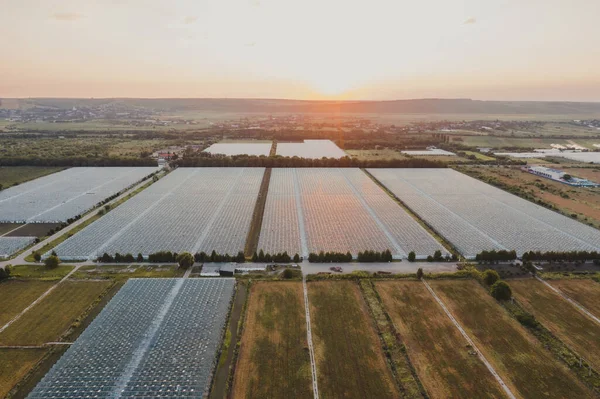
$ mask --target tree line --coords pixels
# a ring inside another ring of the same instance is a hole
[[[349,252],[345,253],[339,252],[327,252],[321,251],[318,253],[310,253],[308,258],[309,262],[314,263],[346,263],[352,261],[352,254]]]
[[[583,261],[592,260],[596,262],[600,262],[600,254],[596,251],[568,251],[564,252],[552,251],[547,252],[535,251],[530,251],[523,254],[522,259],[524,262],[537,261]]]
[[[515,250],[511,250],[509,251],[505,250],[501,250],[497,251],[496,250],[486,251],[484,250],[476,255],[475,260],[479,262],[485,262],[508,261],[512,261],[518,258]]]
[[[0,160],[0,166],[53,166],[76,167],[85,167],[132,166],[157,166],[157,161],[151,158],[138,158],[116,157],[71,157],[49,158],[27,157],[2,157]]]
[[[440,161],[418,158],[383,160],[361,160],[348,157],[343,157],[339,159],[331,158],[312,159],[295,157],[285,157],[277,156],[273,157],[240,155],[232,156],[216,156],[205,153],[197,153],[192,156],[174,160],[171,165],[181,167],[268,167],[291,168],[313,167],[334,168],[338,167],[347,168],[446,168],[448,165]]]
[[[286,251],[282,253],[278,253],[274,254],[266,253],[262,249],[257,253],[255,251],[252,257],[252,262],[257,263],[267,263],[271,262],[288,263],[292,262],[299,263],[301,259],[297,252],[292,258]]]

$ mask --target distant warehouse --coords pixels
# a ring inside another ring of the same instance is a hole
[[[563,171],[556,169],[539,166],[528,166],[523,168],[523,170],[536,175],[556,181],[573,186],[584,187],[596,187],[600,186],[600,184],[591,181],[586,179],[577,178],[570,175]]]

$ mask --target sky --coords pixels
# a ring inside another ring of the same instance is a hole
[[[384,100],[418,98],[468,98],[486,100],[527,100],[600,101],[599,0],[197,0],[0,0],[0,97],[141,97],[339,99]]]

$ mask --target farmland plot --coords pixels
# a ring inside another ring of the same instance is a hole
[[[321,251],[350,252],[355,256],[359,251],[370,250],[382,251],[389,249],[395,258],[406,257],[410,251],[414,251],[419,258],[424,258],[438,250],[446,252],[442,246],[421,226],[367,176],[359,169],[298,168],[300,169],[273,169],[259,243],[259,248],[271,253],[287,251],[291,254],[298,252],[306,257],[310,251],[317,253]]]
[[[47,296],[22,315],[22,316],[0,333],[0,345],[38,345],[57,340],[71,325],[75,319],[79,316],[102,294],[112,285],[112,281],[93,281],[89,282],[79,281],[65,281],[58,286]]]
[[[534,279],[510,281],[510,285],[516,297],[526,310],[533,314],[541,323],[563,341],[567,346],[586,359],[596,369],[600,369],[600,326],[582,313],[573,305],[539,281]]]
[[[243,250],[263,174],[265,168],[179,168],[173,172],[65,241],[54,249],[62,259],[93,259],[105,253],[140,254],[145,256],[163,250],[177,252],[188,251],[193,253],[202,251],[234,254]]]
[[[520,255],[527,251],[565,251],[582,250],[595,251],[600,250],[600,231],[455,171],[450,169],[370,169],[369,172],[374,176],[419,216],[456,247],[466,258],[472,258],[483,250],[501,249],[514,250]]]
[[[8,237],[0,237],[0,259],[7,258],[24,248],[31,244],[35,241],[36,237]]]
[[[592,280],[582,279],[574,279],[572,280],[551,280],[547,282],[557,288],[566,295],[580,304],[597,317],[600,317],[600,284]]]
[[[29,281],[14,280],[6,281],[0,283],[0,304],[10,304],[10,306],[0,306],[0,327],[4,325],[39,297],[39,296],[56,283],[52,281],[31,280]]]
[[[233,279],[133,279],[128,281],[90,325],[52,368],[30,394],[29,398],[66,397],[177,397],[202,398],[207,394],[216,359],[216,355],[220,342],[235,284]]]
[[[353,282],[344,281],[340,282],[314,282],[308,284],[312,333],[316,357],[319,392],[323,398],[398,398],[399,394],[392,374],[386,362],[381,347],[381,343],[357,285]]]
[[[401,336],[409,356],[429,396],[433,398],[473,398],[477,397],[496,398],[504,397],[502,389],[478,357],[473,355],[466,341],[422,283],[413,281],[386,281],[376,283],[376,287],[393,322]]]
[[[298,282],[286,282],[264,283],[253,284],[251,290],[238,361],[234,378],[233,397],[240,398],[273,398],[312,397],[312,380],[308,350],[305,314],[302,284]]]
[[[330,140],[305,140],[301,143],[278,143],[277,145],[276,154],[285,157],[295,157],[314,159],[320,159],[324,157],[329,158],[334,158],[338,159],[346,156],[346,153]]]
[[[525,398],[545,397],[550,398],[584,398],[593,397],[593,393],[584,386],[567,367],[554,358],[532,335],[506,312],[478,283],[472,280],[443,281],[439,280],[430,282],[431,286],[499,374],[515,395]]]
[[[86,212],[100,202],[126,188],[154,172],[157,168],[149,167],[80,167],[69,169],[33,180],[0,192],[0,222],[63,222],[70,218]]]

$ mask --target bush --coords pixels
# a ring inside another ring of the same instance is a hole
[[[534,316],[532,314],[523,312],[516,315],[517,320],[523,325],[527,327],[536,327],[538,323]]]
[[[420,267],[417,271],[416,275],[418,279],[422,279],[424,274],[422,267],[421,269]]]
[[[411,251],[408,255],[408,261],[410,262],[414,262],[416,259],[416,255],[414,251]]]
[[[512,295],[512,291],[509,285],[501,280],[494,283],[491,287],[490,291],[492,296],[499,301],[503,301],[511,299]]]
[[[144,261],[143,255],[140,253],[139,252],[136,259],[138,263],[139,261],[140,263]]]
[[[12,266],[8,265],[3,268],[0,267],[0,281],[3,280],[7,279],[10,277],[11,273],[11,267]]]
[[[50,255],[45,261],[45,266],[49,269],[54,269],[58,267],[60,263],[60,259],[55,255]]]
[[[483,281],[487,286],[491,286],[499,280],[500,280],[499,274],[494,270],[489,269],[484,271],[483,276]]]
[[[33,255],[33,257],[36,262],[40,262],[41,260],[41,254],[37,252],[34,252]]]
[[[284,279],[293,279],[299,277],[300,277],[300,271],[287,268],[281,273],[281,278]]]
[[[183,252],[177,256],[177,264],[178,262],[180,268],[185,269],[187,269],[193,266],[194,262],[195,261],[193,256],[188,252]]]
[[[293,258],[293,262],[295,263],[299,263],[300,261],[300,257],[298,253],[296,253]]]

